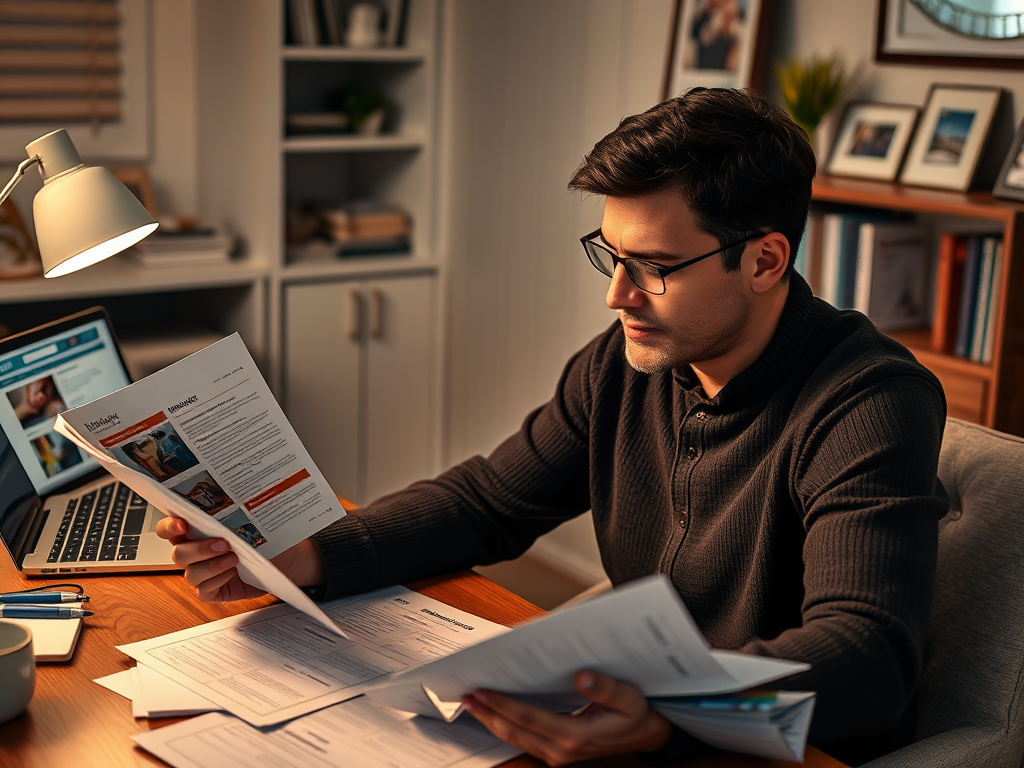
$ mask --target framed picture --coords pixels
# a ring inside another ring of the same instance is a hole
[[[9,199],[0,204],[0,279],[29,277],[42,274],[42,264],[35,246],[34,240],[24,223],[13,200]]]
[[[1018,27],[1020,17],[1018,13],[1008,13],[1005,19],[971,11],[967,3],[959,2],[955,4],[941,0],[879,0],[875,54],[876,61],[889,63],[954,67],[968,67],[1014,69],[1024,69],[1024,37],[1013,36],[1021,31]],[[976,33],[955,32],[929,17],[924,10],[938,14],[946,23],[960,27],[966,24],[972,28],[979,27]],[[980,34],[998,35],[1002,40],[985,37]]]
[[[134,167],[110,168],[111,172],[128,188],[143,205],[152,216],[156,217],[156,211],[151,187],[148,175],[145,167]]]
[[[919,107],[912,106],[857,102],[852,102],[847,105],[825,170],[830,174],[888,181],[895,181],[897,177],[919,115]]]
[[[958,85],[933,85],[912,143],[900,180],[903,184],[967,191],[971,184],[1002,94],[999,88]]]
[[[993,193],[998,197],[1024,201],[1024,121],[1022,121],[1015,134],[1009,151],[999,173]]]
[[[669,50],[663,85],[663,97],[667,99],[696,86],[760,89],[764,75],[772,0],[676,0]]]

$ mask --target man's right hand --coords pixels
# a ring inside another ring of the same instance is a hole
[[[198,596],[204,602],[228,602],[262,596],[265,592],[242,581],[237,570],[238,559],[225,539],[188,539],[189,525],[184,519],[165,517],[157,522],[156,533],[173,544],[172,559],[174,563],[185,568],[184,579],[195,588]],[[275,566],[299,586],[317,586],[323,581],[323,563],[318,549],[312,540],[306,539],[271,559]]]

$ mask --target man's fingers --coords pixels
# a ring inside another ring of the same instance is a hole
[[[554,741],[539,733],[530,730],[508,720],[491,707],[481,701],[478,691],[475,695],[463,697],[463,701],[468,711],[496,737],[533,755],[541,758],[550,765],[560,765],[568,760],[562,759],[563,751]]]
[[[642,693],[637,687],[603,674],[585,670],[576,674],[575,683],[578,691],[593,702],[608,709],[624,713],[631,714],[644,711],[648,706],[645,698]]]
[[[550,738],[563,734],[566,729],[568,719],[565,715],[553,712],[521,702],[511,697],[490,690],[479,690],[474,692],[474,699],[496,715],[512,724]]]
[[[237,570],[233,567],[220,574],[204,581],[197,586],[197,593],[201,600],[205,602],[223,602],[219,594],[222,588],[232,580],[237,577]]]
[[[171,554],[172,561],[177,565],[185,567],[207,560],[213,559],[230,552],[230,547],[227,542],[221,539],[190,540],[186,539],[174,545]]]
[[[187,523],[179,518],[168,517],[164,517],[157,522],[155,532],[162,538],[167,539],[176,544],[187,540],[186,535],[189,527]]]
[[[230,553],[211,560],[203,560],[188,566],[185,570],[184,578],[190,585],[198,587],[210,579],[216,577],[238,565],[238,558],[234,553]]]

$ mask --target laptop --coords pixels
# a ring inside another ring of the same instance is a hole
[[[73,443],[53,429],[57,414],[129,385],[130,378],[107,315],[103,308],[94,308],[0,340],[0,537],[18,568],[26,575],[48,577],[108,572],[124,573],[181,569],[171,561],[171,545],[153,532],[162,513],[113,477]]]

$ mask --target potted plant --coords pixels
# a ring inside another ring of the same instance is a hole
[[[815,54],[803,61],[794,57],[785,62],[776,62],[773,67],[781,92],[783,104],[795,122],[805,131],[812,146],[818,152],[820,142],[816,141],[816,130],[821,122],[838,104],[848,91],[856,73],[848,73],[844,61],[837,53],[825,58]]]

